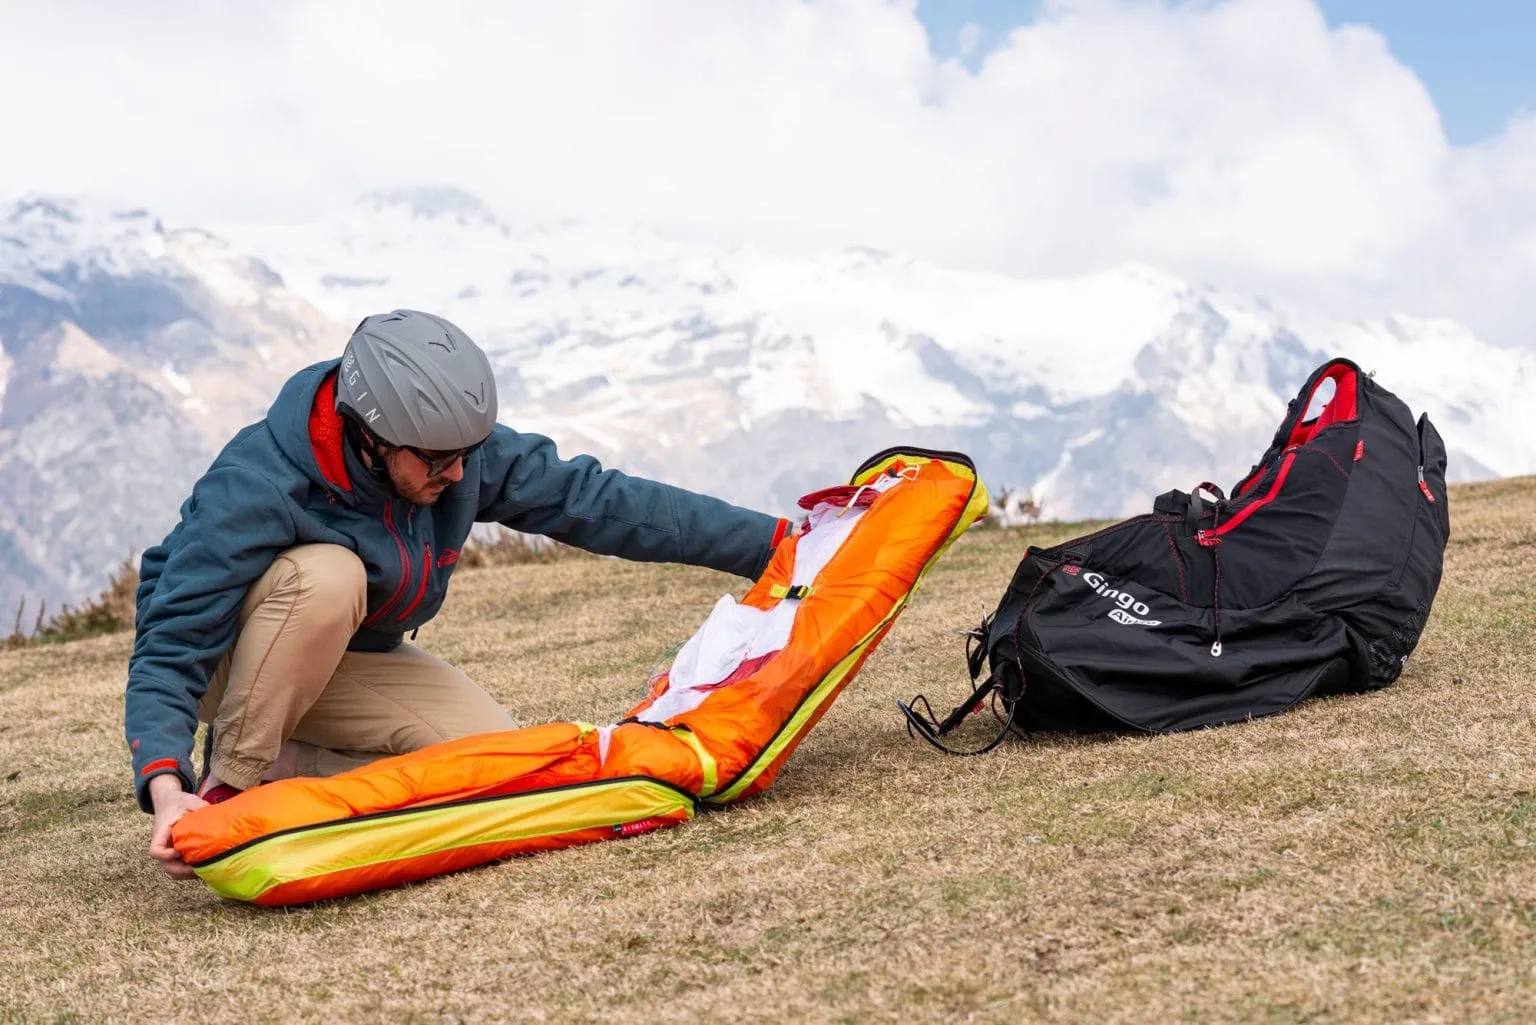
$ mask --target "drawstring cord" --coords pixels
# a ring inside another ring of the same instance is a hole
[[[1213,618],[1215,639],[1210,652],[1212,657],[1220,657],[1222,653],[1219,594],[1220,580],[1220,568],[1219,547],[1213,545],[1212,550],[1214,569],[1213,598]]]
[[[1223,541],[1216,531],[1219,523],[1220,501],[1213,505],[1213,522],[1210,530],[1198,530],[1196,536],[1197,543],[1211,550],[1214,570],[1213,593],[1213,624],[1215,638],[1210,650],[1211,657],[1220,657],[1223,650],[1220,625],[1220,566],[1219,547]],[[1202,483],[1196,492],[1203,488],[1211,490],[1214,495],[1220,496],[1222,491],[1208,483]]]

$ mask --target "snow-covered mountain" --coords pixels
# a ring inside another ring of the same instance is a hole
[[[236,429],[262,416],[285,375],[335,347],[336,329],[313,307],[289,293],[269,269],[200,230],[168,230],[150,214],[71,201],[35,199],[0,208],[0,497],[0,634],[9,633],[18,601],[26,595],[33,613],[44,600],[52,610],[100,591],[110,569],[165,534],[196,477]]]
[[[1453,474],[1465,478],[1536,471],[1536,357],[1486,345],[1454,323],[1394,316],[1367,323],[1337,322],[1188,284],[1136,264],[1073,280],[1028,280],[954,271],[863,248],[798,259],[751,251],[719,252],[660,240],[631,225],[512,225],[463,191],[438,189],[379,193],[316,223],[273,229],[227,226],[226,233],[276,268],[294,289],[343,321],[402,304],[444,313],[493,350],[504,394],[504,420],[634,468],[765,507],[783,507],[801,490],[837,477],[869,452],[899,440],[971,452],[991,485],[1033,489],[1054,517],[1109,516],[1140,510],[1156,492],[1210,478],[1237,478],[1257,457],[1307,373],[1330,355],[1350,355],[1416,408],[1430,410],[1450,442]]]
[[[864,248],[799,259],[748,250],[726,252],[661,239],[633,225],[509,224],[470,195],[443,188],[376,194],[313,224],[167,230],[147,213],[36,199],[0,209],[0,570],[0,615],[20,594],[79,597],[99,587],[109,566],[161,536],[194,478],[235,428],[261,415],[286,372],[339,351],[349,329],[363,314],[403,306],[439,312],[459,322],[493,354],[506,424],[550,434],[567,454],[587,450],[625,468],[777,512],[879,449],[902,442],[970,452],[992,488],[1033,489],[1049,517],[1114,516],[1142,510],[1157,491],[1238,478],[1260,452],[1306,373],[1330,355],[1350,355],[1443,429],[1457,478],[1536,472],[1536,357],[1489,346],[1451,322],[1392,317],[1368,323],[1337,322],[1188,284],[1141,265],[1068,280],[1025,280],[945,269]]]

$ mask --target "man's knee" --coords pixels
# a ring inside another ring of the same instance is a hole
[[[508,717],[504,726],[499,718],[486,717],[482,722],[475,724],[458,721],[430,721],[424,720],[399,725],[394,732],[390,747],[391,753],[407,753],[479,733],[492,732],[513,728]]]
[[[366,615],[367,580],[365,567],[357,555],[345,547],[331,544],[308,544],[282,551],[248,596],[248,612],[268,601],[284,601],[329,628],[345,628],[350,636]]]
[[[431,708],[415,708],[416,716],[413,721],[400,723],[395,732],[396,751],[401,753],[477,734],[506,731],[517,728],[517,723],[503,707],[465,675],[455,670],[462,682],[457,686],[445,686],[444,690],[453,696],[446,702],[433,702]]]

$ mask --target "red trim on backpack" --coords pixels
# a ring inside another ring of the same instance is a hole
[[[1290,452],[1280,464],[1279,472],[1267,493],[1238,512],[1229,520],[1221,524],[1211,533],[1218,537],[1235,528],[1260,508],[1274,500],[1279,495],[1295,458],[1295,452]]]
[[[1234,497],[1239,498],[1245,496],[1258,482],[1262,477],[1265,467],[1261,465],[1255,469],[1251,475],[1237,487]]]
[[[173,758],[163,758],[151,762],[145,765],[140,771],[141,777],[150,775],[163,769],[175,770],[179,770],[179,762]]]
[[[1436,499],[1425,478],[1423,466],[1417,469],[1417,483],[1418,487],[1428,502],[1435,503]]]
[[[442,568],[453,565],[459,560],[460,554],[459,550],[451,549],[445,549],[441,554],[437,562],[437,567]]]
[[[1330,380],[1335,382],[1335,393],[1314,421],[1298,421],[1291,432],[1286,448],[1307,444],[1319,432],[1334,423],[1356,420],[1358,413],[1358,384],[1356,371],[1342,363],[1333,366],[1316,381],[1306,397],[1302,410],[1303,416],[1310,407],[1323,382]]]
[[[327,481],[350,493],[352,488],[343,453],[344,426],[341,416],[335,410],[336,375],[334,371],[325,377],[317,392],[309,414],[308,427],[312,451],[321,472]]]

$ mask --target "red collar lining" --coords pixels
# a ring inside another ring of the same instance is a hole
[[[321,472],[328,482],[348,492],[353,490],[345,462],[343,449],[344,427],[341,416],[335,410],[336,373],[333,371],[326,376],[317,392],[309,414],[308,427],[312,451]]]

